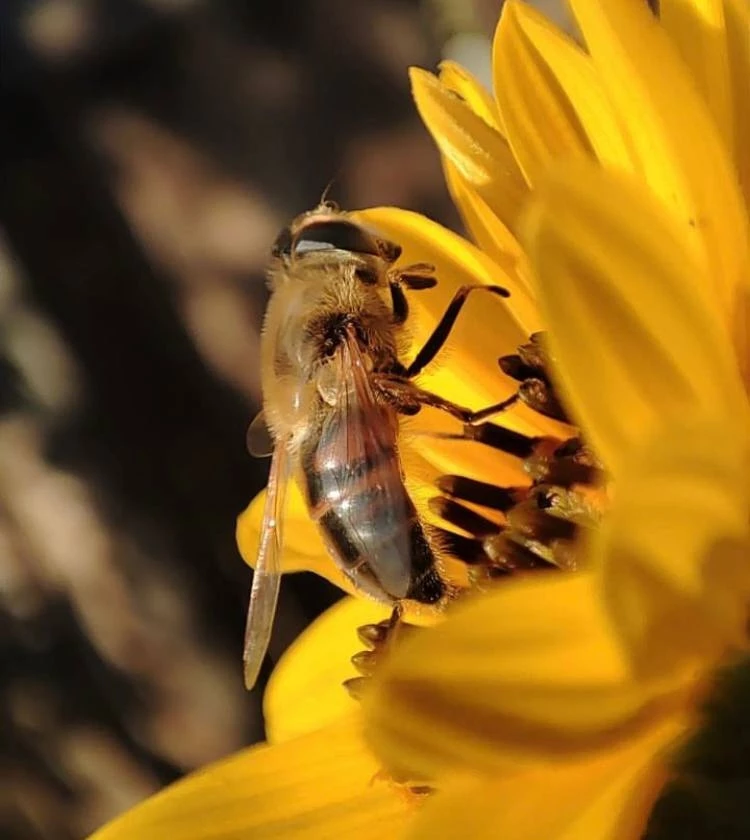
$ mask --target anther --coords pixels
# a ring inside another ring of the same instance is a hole
[[[513,508],[508,514],[508,523],[510,528],[524,538],[536,541],[544,544],[557,539],[573,540],[577,531],[576,523],[550,514],[538,508],[535,499],[531,498],[525,502]]]
[[[538,413],[550,418],[570,424],[570,419],[551,386],[541,378],[531,378],[523,381],[519,387],[518,392],[520,400]]]
[[[386,639],[389,633],[389,620],[385,620],[378,623],[360,626],[357,630],[358,637],[362,643],[372,648],[382,644]]]
[[[490,569],[490,574],[503,574],[516,571],[554,568],[549,562],[528,548],[510,538],[507,532],[503,532],[488,538],[483,541],[484,548],[493,565]]]
[[[356,677],[344,680],[343,685],[353,700],[361,700],[365,690],[368,681],[367,677]]]
[[[361,651],[351,657],[351,662],[360,673],[364,677],[372,676],[377,665],[378,657],[374,651]]]

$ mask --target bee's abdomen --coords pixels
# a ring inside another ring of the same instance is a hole
[[[405,488],[394,438],[388,445],[382,439],[379,447],[366,447],[366,456],[353,460],[347,456],[347,450],[339,436],[353,431],[328,427],[303,459],[303,470],[310,513],[319,524],[329,551],[342,569],[360,589],[381,599],[396,600],[407,598],[433,604],[443,596],[445,587],[436,570],[434,555],[414,505]]]

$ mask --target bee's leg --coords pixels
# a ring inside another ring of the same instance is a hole
[[[457,291],[441,319],[424,345],[407,369],[406,374],[407,378],[412,378],[421,372],[435,357],[445,343],[468,296],[472,291],[483,290],[502,297],[508,297],[509,293],[506,289],[500,286],[478,284],[461,286]]]
[[[409,381],[398,376],[377,373],[372,375],[372,383],[380,392],[400,413],[413,415],[417,413],[422,406],[430,406],[446,412],[466,425],[474,425],[504,411],[518,400],[517,393],[500,402],[476,411],[471,410],[424,389]]]
[[[403,267],[390,269],[387,276],[389,283],[395,283],[410,290],[421,290],[433,288],[438,282],[435,276],[435,266],[427,263],[415,263]]]
[[[391,293],[393,312],[393,322],[398,325],[405,322],[409,313],[409,306],[403,289],[416,290],[432,288],[438,283],[434,275],[435,270],[434,266],[424,263],[418,263],[398,269],[390,269],[387,276]]]
[[[409,306],[405,295],[399,283],[395,282],[390,282],[390,287],[393,315],[393,323],[399,325],[405,322],[409,313]]]

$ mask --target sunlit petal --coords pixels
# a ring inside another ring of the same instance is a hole
[[[455,608],[446,623],[402,642],[383,663],[365,700],[369,739],[388,767],[401,774],[433,778],[458,770],[500,772],[557,752],[575,754],[607,745],[642,725],[677,700],[682,689],[677,678],[672,683],[637,684],[631,680],[630,665],[604,609],[596,577],[587,573],[507,582],[467,604]]]
[[[453,61],[447,60],[442,62],[439,67],[439,80],[444,86],[453,91],[468,104],[471,109],[493,128],[502,134],[503,133],[496,104],[491,95],[477,79],[466,68]]]
[[[643,675],[662,673],[692,659],[717,660],[727,647],[747,645],[748,605],[750,601],[750,533],[747,514],[750,508],[747,439],[737,435],[737,426],[724,417],[703,419],[693,415],[665,427],[645,448],[634,454],[618,479],[616,501],[596,538],[606,594],[623,639],[627,639],[636,668]]]
[[[705,269],[686,247],[684,229],[632,179],[584,164],[558,170],[538,191],[539,202],[529,221],[527,244],[538,277],[541,309],[549,326],[549,338],[557,376],[572,410],[608,467],[616,470],[638,440],[647,437],[653,429],[696,410],[725,412],[743,422],[745,401],[731,349],[705,277]]]
[[[467,229],[474,241],[482,251],[506,271],[515,274],[519,281],[523,281],[528,294],[532,293],[525,275],[518,270],[519,261],[525,260],[521,247],[516,238],[467,181],[458,172],[453,164],[443,156],[443,168],[448,189]]]
[[[570,4],[595,63],[600,81],[621,119],[645,181],[671,211],[687,233],[683,243],[711,268],[704,281],[710,283],[727,320],[731,322],[738,286],[745,282],[747,259],[747,220],[728,152],[707,107],[685,70],[685,65],[645,3],[628,0],[571,0]],[[736,336],[738,353],[744,358],[746,336]]]
[[[561,157],[591,155],[592,148],[584,130],[560,84],[527,36],[520,24],[521,4],[515,0],[510,0],[504,6],[493,44],[494,90],[509,143],[528,182],[533,186],[552,160]]]
[[[332,837],[352,837],[379,840],[384,836],[398,836],[408,823],[411,808],[388,784],[372,781],[380,769],[362,741],[357,717],[352,716],[329,727],[280,745],[255,747],[210,766],[161,792],[97,832],[91,840],[241,840],[285,837],[300,840],[327,840]]]
[[[286,741],[324,727],[358,709],[358,703],[353,700],[343,686],[343,681],[360,675],[350,661],[353,655],[366,649],[355,633],[358,627],[386,619],[390,614],[390,608],[371,601],[347,597],[329,609],[307,628],[286,651],[275,667],[264,696],[264,712],[267,737],[272,744]]]
[[[629,840],[641,836],[649,811],[665,780],[664,760],[671,748],[673,740],[681,735],[686,722],[675,719],[601,754],[595,753],[579,761],[551,761],[539,767],[493,779],[461,781],[449,786],[426,804],[408,835],[409,840],[430,840],[439,836],[443,840],[497,840],[591,840]]]
[[[419,113],[442,153],[454,166],[459,175],[472,186],[495,214],[512,230],[528,193],[528,189],[515,157],[506,139],[434,75],[418,68],[411,68],[410,73],[413,94]]]

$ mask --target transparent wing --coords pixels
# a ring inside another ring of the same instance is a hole
[[[405,490],[397,450],[398,422],[395,412],[377,399],[372,388],[366,362],[354,336],[349,334],[336,355],[338,394],[335,406],[326,415],[318,447],[320,492],[323,497],[335,503],[338,519],[350,547],[350,559],[365,560],[388,596],[396,598],[405,597],[410,585],[411,529],[407,527],[414,517],[413,506]]]
[[[285,441],[279,441],[273,451],[256,565],[252,585],[246,627],[243,658],[245,685],[249,691],[254,687],[269,644],[280,586],[284,506],[289,475],[289,458]]]
[[[249,453],[255,457],[261,458],[271,456],[274,450],[274,443],[272,435],[267,423],[264,411],[260,411],[255,417],[248,428],[246,438],[246,442]]]

